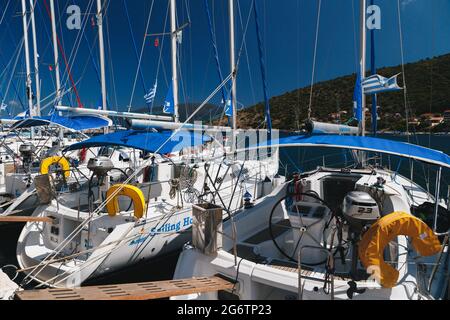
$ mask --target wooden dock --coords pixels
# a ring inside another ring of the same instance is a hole
[[[18,223],[37,222],[52,223],[53,219],[49,217],[38,217],[18,216],[0,216],[0,222],[6,222],[13,223],[20,222]]]
[[[213,292],[233,289],[234,283],[217,276],[212,277],[204,277],[176,280],[151,282],[130,284],[110,285],[84,287],[73,289],[50,289],[21,291],[16,293],[16,298],[20,300],[147,300],[167,298],[174,296],[185,295],[189,294]]]

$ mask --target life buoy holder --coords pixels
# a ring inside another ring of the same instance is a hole
[[[414,249],[422,256],[430,256],[439,253],[441,249],[441,244],[438,238],[428,226],[421,220],[405,212],[393,212],[375,222],[363,236],[359,244],[358,254],[362,264],[384,288],[393,288],[397,283],[400,272],[385,262],[383,256],[384,248],[393,240],[398,236],[402,235],[410,237]]]
[[[66,178],[70,177],[70,165],[68,161],[65,157],[58,156],[54,156],[45,159],[41,162],[40,169],[40,174],[44,175],[49,173],[49,167],[53,165],[57,165],[61,166],[62,169]]]
[[[106,194],[106,198],[109,199],[113,193],[115,194],[113,198],[106,204],[106,208],[109,216],[113,217],[119,213],[120,209],[118,200],[119,196],[125,196],[131,199],[133,203],[134,209],[134,216],[138,219],[142,218],[144,214],[145,206],[145,199],[141,189],[131,185],[116,184],[109,188]]]

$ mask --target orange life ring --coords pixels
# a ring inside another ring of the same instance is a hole
[[[400,272],[385,262],[383,258],[383,251],[386,246],[399,235],[407,236],[411,238],[414,249],[422,256],[430,256],[439,253],[441,249],[441,244],[438,238],[428,226],[421,220],[405,212],[393,212],[377,221],[363,236],[359,244],[359,257],[362,264],[368,271],[373,271],[378,273],[375,277],[379,279],[381,285],[386,288],[393,288],[397,283]]]

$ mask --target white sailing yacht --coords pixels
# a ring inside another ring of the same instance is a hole
[[[234,219],[220,223],[214,222],[207,213],[205,219],[214,226],[207,229],[200,224],[194,227],[193,243],[186,245],[178,260],[174,279],[210,276],[219,276],[235,283],[233,290],[176,297],[172,299],[201,299],[284,300],[300,299],[311,300],[392,300],[445,299],[448,285],[448,252],[449,226],[440,226],[440,214],[449,210],[440,196],[441,170],[450,168],[450,157],[442,152],[411,144],[364,136],[365,104],[360,125],[362,136],[322,135],[308,134],[288,137],[253,146],[255,148],[285,148],[292,147],[315,148],[337,148],[358,152],[358,161],[354,167],[336,168],[319,167],[315,170],[297,175],[291,180],[279,186],[270,194],[234,214]],[[437,166],[436,188],[434,196],[415,182],[379,164],[367,161],[367,154],[393,155]],[[426,214],[424,208],[432,206],[434,212],[431,227],[414,215]],[[363,31],[361,44],[361,74],[365,76],[365,31]],[[366,0],[361,0],[361,30],[365,30]],[[217,239],[207,251],[199,239],[214,239]],[[363,102],[365,93],[361,92]]]
[[[255,202],[254,206],[235,213],[235,220],[223,222],[223,246],[209,256],[191,245],[186,246],[179,259],[174,278],[178,279],[202,276],[220,275],[237,282],[231,296],[228,292],[186,296],[175,299],[224,299],[229,298],[254,299],[429,299],[442,296],[448,279],[436,275],[436,270],[443,267],[444,262],[448,257],[448,235],[442,246],[437,236],[425,223],[412,215],[417,214],[425,203],[435,203],[436,207],[443,206],[445,202],[431,195],[417,184],[393,171],[377,166],[367,166],[358,168],[335,169],[320,167],[316,170],[307,172],[280,186],[269,195]],[[387,154],[401,154],[409,158],[426,162],[449,168],[450,157],[440,152],[407,144],[374,138],[333,136],[319,137],[295,136],[272,143],[276,147],[333,147],[372,151]]]

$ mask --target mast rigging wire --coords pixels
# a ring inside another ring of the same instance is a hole
[[[400,41],[399,41],[401,53],[402,74],[403,78],[403,82],[404,104],[405,109],[406,125],[406,129],[408,142],[410,142],[409,131],[409,110],[407,94],[407,87],[405,69],[404,53],[403,40],[403,33],[401,15],[400,0],[397,0],[398,22],[399,33]]]
[[[139,75],[144,92],[144,94],[148,94],[148,90],[146,86],[144,77],[141,66],[141,61],[142,57],[143,49],[145,45],[145,36],[144,39],[143,44],[141,50],[141,55],[139,55],[136,42],[134,35],[130,18],[127,3],[126,5],[126,0],[123,0],[122,2],[127,20],[129,30],[133,46],[135,57],[138,63],[137,70],[137,74]],[[153,0],[151,7],[146,27],[145,35],[148,31],[149,23],[151,18],[153,6],[154,1]],[[130,101],[129,108],[131,108],[132,101]],[[149,105],[147,104],[149,107],[149,111],[151,114],[151,109]],[[127,111],[130,112],[130,109]],[[133,95],[132,98],[133,100]]]
[[[77,101],[80,108],[84,107],[83,106],[76,87],[75,82],[72,76],[71,70],[69,65],[60,40],[59,39],[58,35],[56,35],[57,43],[59,50],[60,51],[66,66],[66,70],[69,76],[70,82],[71,80],[72,87],[76,96]],[[45,7],[50,20],[52,19],[50,9],[48,5],[47,0],[44,0],[44,5]]]
[[[312,109],[313,91],[315,75],[316,60],[318,43],[318,39],[320,24],[321,4],[322,0],[319,0],[317,16],[316,30],[315,39],[314,51],[313,58],[313,63],[311,79],[310,96],[309,100],[308,113],[308,117],[309,121],[311,119]]]

